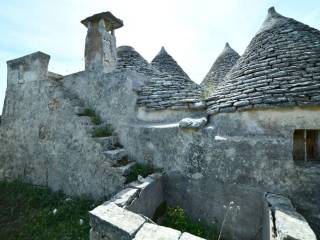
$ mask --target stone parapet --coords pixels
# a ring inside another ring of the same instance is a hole
[[[108,201],[89,212],[90,216],[90,223],[91,227],[90,234],[90,240],[111,240],[115,239],[124,240],[130,239],[139,240],[159,240],[163,239],[174,240],[205,240],[188,233],[181,233],[180,231],[170,228],[157,225],[151,220],[156,210],[164,200],[163,191],[163,185],[162,174],[154,173],[145,178],[142,178],[137,181],[128,184],[127,188],[121,191]]]
[[[13,60],[7,61],[7,82],[8,86],[14,84],[20,84],[47,79],[48,71],[48,67],[50,56],[42,52],[38,51],[38,52],[33,53]]]

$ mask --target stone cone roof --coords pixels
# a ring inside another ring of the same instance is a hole
[[[198,109],[204,108],[204,102],[200,99],[202,99],[202,88],[191,80],[186,80],[185,78],[176,76],[172,76],[165,74],[159,75],[161,76],[151,78],[151,80],[138,91],[138,96],[137,105],[140,107],[145,107],[146,111],[153,111],[169,109],[174,110],[186,109],[190,108],[194,109]]]
[[[212,114],[220,112],[225,112],[266,108],[298,106],[320,106],[320,31],[310,27],[293,19],[285,17],[277,13],[274,8],[270,8],[267,17],[258,33],[251,41],[245,52],[226,76],[224,81],[219,85],[211,97],[207,99],[208,113]]]
[[[158,70],[151,66],[151,64],[146,61],[133,47],[129,46],[121,46],[117,48],[117,70],[127,69],[130,70],[146,75],[147,77],[151,77],[159,75],[160,73]]]
[[[227,42],[223,50],[213,64],[211,68],[205,77],[201,84],[201,86],[203,86],[205,93],[206,96],[210,96],[219,83],[222,82],[225,76],[235,64],[236,62],[240,57],[240,56],[234,49],[233,50]]]
[[[158,70],[160,74],[151,78],[151,80],[138,91],[138,95],[137,106],[146,108],[146,111],[153,111],[169,109],[174,110],[186,109],[190,108],[195,109],[205,107],[201,99],[202,93],[202,89],[199,85],[192,81],[172,57],[167,53],[163,47],[162,48],[158,55],[152,60],[151,66]]]
[[[165,73],[172,76],[177,76],[182,77],[186,79],[191,80],[187,74],[184,71],[172,57],[172,56],[168,54],[164,47],[162,47],[160,51],[153,60],[152,59],[151,65],[162,73]]]

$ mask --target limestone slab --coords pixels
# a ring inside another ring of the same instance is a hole
[[[156,224],[145,223],[141,229],[139,230],[134,239],[135,240],[178,240],[181,235],[181,232],[174,229],[169,228],[161,226],[155,225]]]
[[[122,207],[130,203],[135,197],[138,193],[138,189],[131,188],[127,188],[121,191],[112,198],[111,201],[112,201],[119,206]]]
[[[180,240],[206,240],[203,238],[201,238],[186,232],[184,233],[183,233],[179,239]]]
[[[114,203],[111,202],[104,205],[100,205],[93,210],[89,212],[90,214],[90,224],[94,231],[98,232],[99,234],[91,233],[94,235],[105,235],[112,239],[131,239],[140,227],[144,224],[146,220],[142,216],[138,215],[119,207]]]

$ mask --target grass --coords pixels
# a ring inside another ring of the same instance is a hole
[[[126,178],[126,183],[129,183],[137,180],[139,175],[143,177],[146,177],[151,174],[157,172],[161,171],[160,170],[155,168],[150,164],[146,164],[136,163],[131,169]]]
[[[217,227],[213,225],[212,226],[208,226],[208,225],[200,221],[196,221],[185,213],[184,209],[177,207],[173,208],[165,206],[166,210],[163,217],[162,216],[161,225],[172,228],[176,229],[182,232],[187,232],[194,235],[210,240],[217,240],[219,235],[219,232]],[[164,212],[164,206],[160,204],[161,208],[161,212]],[[220,240],[223,240],[223,238],[220,238]],[[159,216],[156,217],[159,219]]]
[[[46,188],[34,186],[17,181],[13,182],[8,182],[0,181],[0,239],[11,240],[79,240],[89,239],[89,222],[88,211],[94,208],[94,201],[84,197],[71,199],[60,192],[53,192]],[[83,224],[80,224],[80,219],[83,219]]]
[[[119,167],[124,166],[130,163],[130,162],[127,156],[124,157],[119,160],[117,160],[117,162],[112,166],[115,167]]]
[[[90,117],[92,124],[97,125],[101,124],[102,122],[102,121],[99,115],[97,115],[93,109],[89,108],[85,108],[83,112],[77,115],[82,116],[86,116]]]
[[[106,124],[104,127],[98,128],[93,131],[92,136],[93,137],[107,137],[112,135],[113,133],[113,129],[111,124]]]

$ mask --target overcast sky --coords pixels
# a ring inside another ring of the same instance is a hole
[[[110,11],[117,17],[124,21],[124,27],[116,31],[117,45],[131,45],[144,57],[150,62],[163,45],[193,80],[199,83],[207,73],[215,59],[223,49],[225,42],[229,42],[235,50],[242,54],[252,38],[258,30],[267,14],[267,9],[271,6],[275,6],[276,10],[283,15],[294,18],[320,30],[320,0],[184,0],[54,0],[0,0],[0,109],[2,109],[6,86],[6,61],[40,50],[51,56],[49,70],[64,75],[83,70],[84,66],[83,57],[86,29],[79,21],[93,14],[105,11]]]

